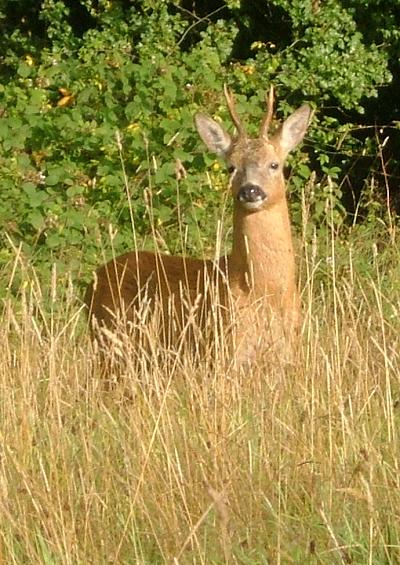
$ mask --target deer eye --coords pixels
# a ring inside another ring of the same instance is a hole
[[[270,168],[274,170],[277,170],[279,167],[279,163],[274,161],[270,163]]]
[[[236,167],[232,165],[229,165],[227,168],[227,170],[229,174],[233,174],[236,170]]]

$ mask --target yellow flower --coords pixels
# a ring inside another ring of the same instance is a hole
[[[73,103],[74,99],[74,95],[67,89],[63,88],[59,88],[59,92],[61,96],[61,97],[57,102],[57,106],[60,107],[64,107],[69,106]]]
[[[126,129],[134,133],[140,131],[140,124],[136,123],[130,123],[127,127]]]
[[[267,45],[263,42],[259,41],[256,41],[252,43],[250,47],[251,50],[257,50],[261,49]]]
[[[34,61],[31,55],[26,55],[25,57],[25,61],[28,66],[32,66],[34,65]]]
[[[241,68],[242,72],[248,75],[252,75],[254,73],[255,69],[256,68],[252,65],[242,65]]]

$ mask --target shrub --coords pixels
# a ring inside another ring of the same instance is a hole
[[[16,246],[21,243],[23,256],[49,274],[51,263],[85,277],[98,262],[101,249],[108,256],[111,244],[117,253],[133,246],[132,224],[141,245],[151,245],[155,238],[163,250],[181,251],[183,238],[189,253],[208,252],[212,246],[224,196],[218,189],[226,184],[225,174],[213,157],[205,154],[194,130],[192,116],[200,107],[227,120],[221,85],[227,81],[237,93],[238,109],[257,124],[264,109],[264,93],[273,82],[278,93],[277,116],[282,117],[307,99],[317,110],[305,149],[296,158],[292,176],[294,220],[300,222],[300,191],[313,169],[322,187],[326,185],[324,178],[330,176],[329,197],[335,199],[336,220],[339,226],[344,217],[340,188],[353,154],[362,152],[366,142],[355,135],[345,113],[362,113],[368,98],[377,96],[379,86],[390,81],[388,48],[376,45],[372,36],[366,42],[358,27],[353,5],[331,0],[325,3],[279,0],[247,4],[231,0],[210,15],[190,12],[185,2],[107,2],[47,0],[40,5],[35,2],[24,3],[24,9],[12,0],[7,0],[1,12],[4,30],[0,94],[0,165],[3,196],[0,213],[4,228]],[[312,221],[323,227],[326,191],[322,190],[315,197]],[[187,177],[176,181],[176,162],[188,169]],[[5,263],[13,251],[7,246],[0,255]],[[178,226],[178,217],[187,235]],[[265,24],[257,29],[257,19]]]

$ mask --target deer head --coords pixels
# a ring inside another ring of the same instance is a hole
[[[224,87],[225,96],[230,115],[238,133],[234,138],[216,121],[204,114],[198,113],[195,117],[196,126],[200,136],[210,151],[216,154],[224,159],[231,174],[231,186],[236,205],[244,212],[252,213],[270,208],[282,200],[286,200],[283,170],[284,162],[289,152],[295,148],[303,138],[310,120],[311,110],[309,106],[303,105],[290,116],[270,139],[268,133],[273,111],[273,91],[272,86],[268,98],[267,111],[262,121],[258,138],[249,138],[241,121],[236,111],[234,97],[228,89]]]

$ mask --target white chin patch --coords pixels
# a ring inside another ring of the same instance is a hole
[[[254,211],[262,207],[265,202],[265,199],[261,199],[254,202],[251,202],[241,201],[241,205],[247,210],[252,211]]]

